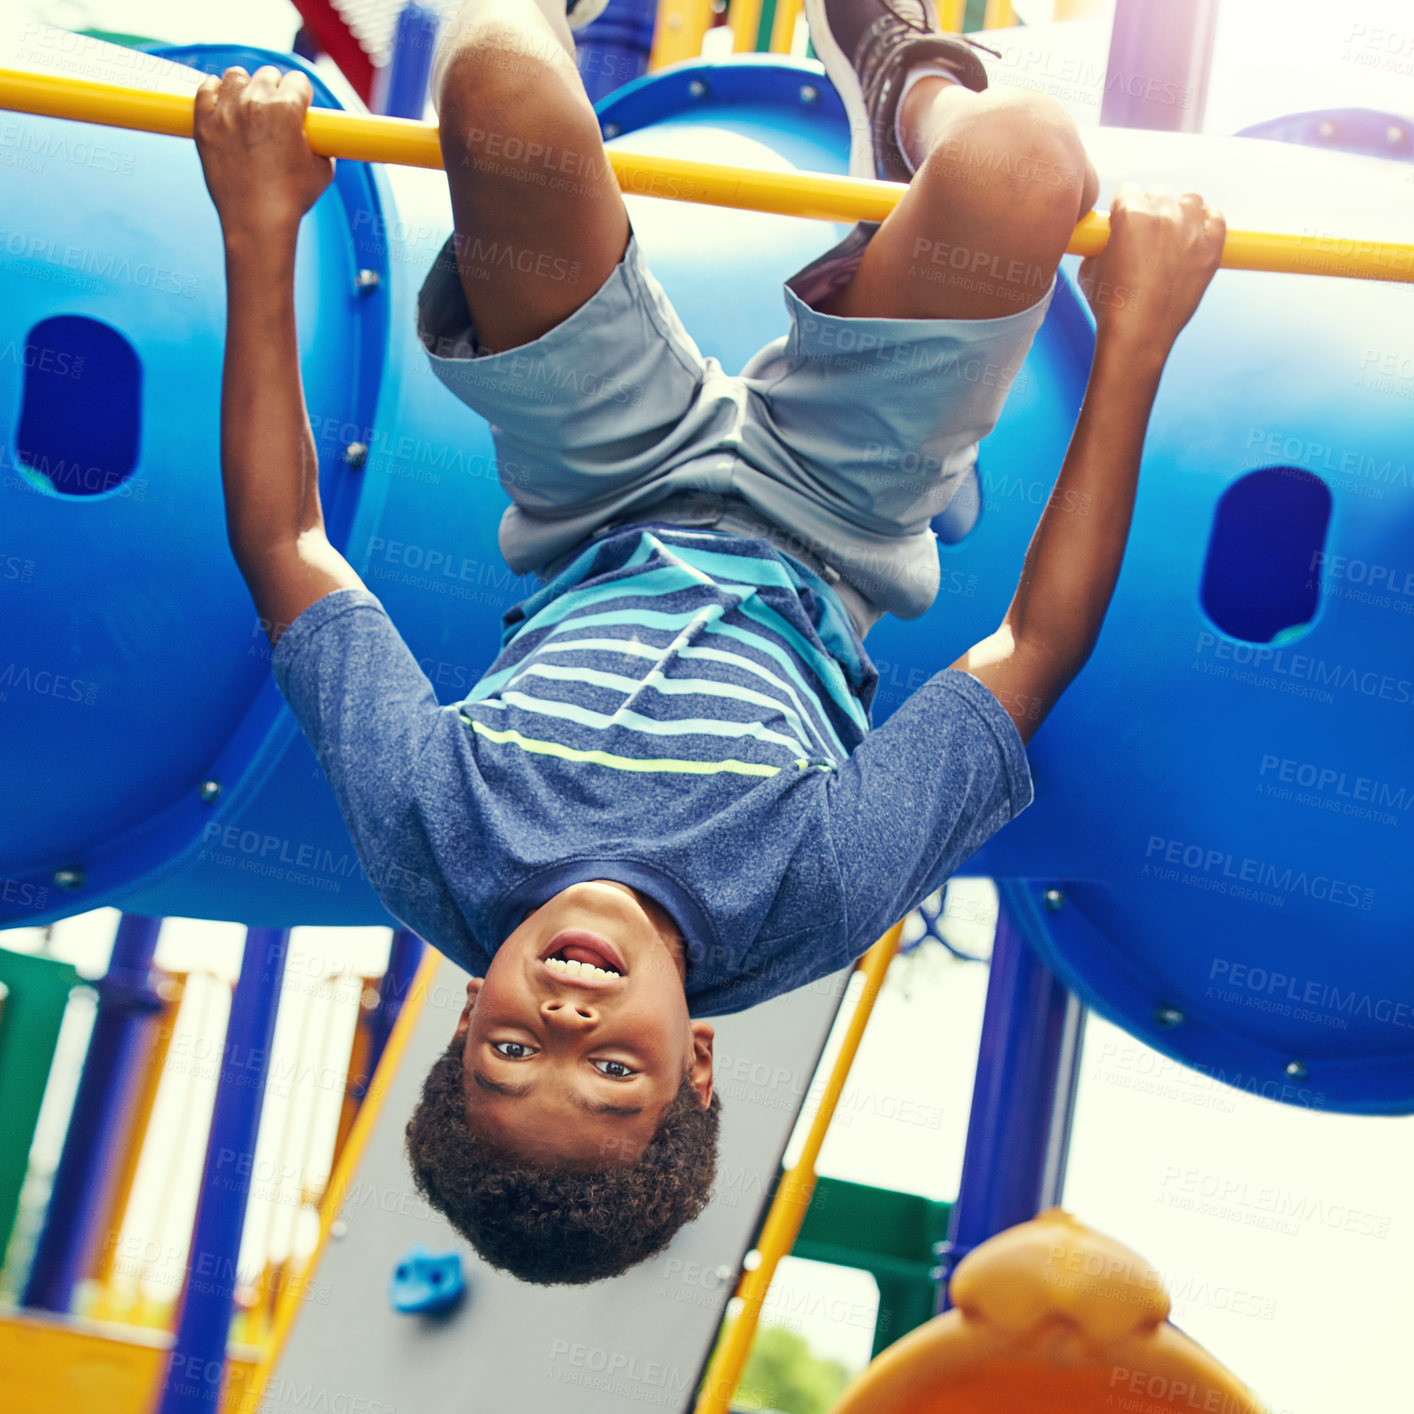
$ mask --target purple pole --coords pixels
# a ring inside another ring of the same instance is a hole
[[[374,109],[385,115],[421,120],[424,116],[428,93],[428,86],[441,20],[437,13],[413,0],[409,0],[398,15],[389,61],[376,77]]]
[[[320,52],[317,42],[307,28],[302,25],[297,31],[291,45],[291,52],[313,64],[318,59]]]
[[[576,35],[576,62],[588,96],[596,105],[610,93],[646,72],[652,46],[656,20],[657,0],[609,0],[603,12]]]
[[[290,933],[285,929],[249,928],[225,1042],[179,1321],[158,1407],[158,1414],[192,1414],[219,1408],[240,1247],[269,1060]]]
[[[1220,0],[1117,0],[1100,119],[1101,125],[1194,133],[1201,132]]]
[[[980,1243],[1059,1201],[1067,1158],[1083,1024],[1083,1007],[1049,972],[1026,943],[1004,902],[998,918],[959,1194],[951,1212],[948,1240],[937,1247],[941,1261],[938,1311],[948,1309],[947,1284],[957,1263]],[[1046,896],[1060,902],[1058,891]]]
[[[84,1064],[40,1234],[21,1301],[27,1307],[61,1313],[69,1311],[75,1286],[85,1273],[102,1211],[104,1194],[123,1129],[140,1060],[144,1021],[161,1009],[161,1000],[150,987],[149,971],[161,926],[161,919],[125,914],[119,923],[106,975],[96,984],[99,1000]]]

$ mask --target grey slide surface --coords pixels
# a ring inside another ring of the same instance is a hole
[[[618,1279],[579,1287],[536,1287],[491,1270],[414,1190],[403,1153],[403,1131],[428,1067],[449,1041],[464,999],[465,973],[443,960],[340,1216],[339,1236],[329,1241],[261,1406],[261,1414],[480,1414],[621,1413],[639,1409],[682,1410],[691,1407],[700,1373],[849,979],[847,971],[734,1016],[714,1018],[716,1083],[723,1104],[717,1185],[709,1209],[661,1254]],[[401,1315],[388,1302],[388,1280],[400,1257],[417,1245],[461,1251],[469,1290],[459,1309],[445,1317]]]

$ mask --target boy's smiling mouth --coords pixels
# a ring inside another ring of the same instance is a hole
[[[608,940],[597,934],[581,929],[570,929],[557,934],[542,951],[541,962],[558,980],[594,987],[613,985],[628,974],[618,951]]]

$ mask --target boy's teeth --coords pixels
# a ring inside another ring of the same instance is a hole
[[[546,959],[547,966],[571,976],[582,975],[604,978],[618,978],[619,973],[592,965],[573,960],[566,960],[555,957]]]

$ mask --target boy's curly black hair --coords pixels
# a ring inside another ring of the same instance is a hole
[[[706,1205],[715,1176],[720,1103],[716,1093],[705,1110],[686,1076],[662,1115],[649,1146],[635,1162],[588,1169],[535,1164],[501,1151],[473,1132],[468,1123],[460,1037],[433,1064],[405,1133],[416,1186],[489,1264],[530,1283],[583,1284],[616,1276],[663,1249],[683,1224],[697,1217]]]

